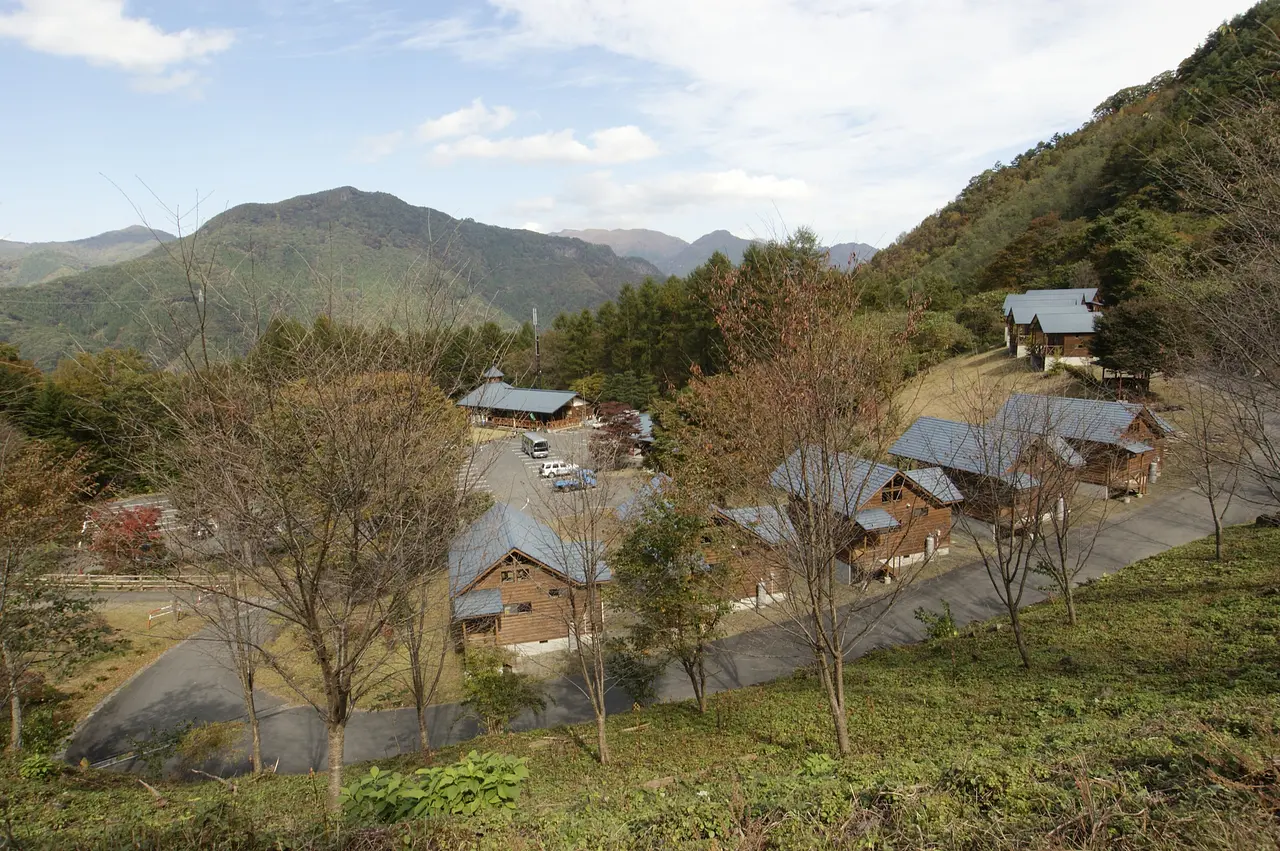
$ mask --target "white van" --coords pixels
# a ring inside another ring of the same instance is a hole
[[[543,478],[549,478],[566,475],[575,471],[579,468],[577,464],[573,464],[562,460],[552,460],[542,464],[539,469],[539,476]]]
[[[546,458],[549,454],[549,444],[546,438],[535,433],[527,432],[522,435],[521,442],[522,451],[530,457],[535,459],[542,458]]]

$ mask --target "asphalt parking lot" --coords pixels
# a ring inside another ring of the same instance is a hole
[[[491,492],[497,501],[504,501],[521,510],[538,509],[552,491],[552,480],[538,477],[538,468],[546,461],[560,459],[589,469],[593,466],[589,450],[590,429],[583,428],[542,435],[550,443],[551,451],[546,459],[533,459],[522,453],[519,433],[478,446],[471,469],[460,474],[460,478],[467,478],[473,486]],[[611,477],[612,483],[608,501],[612,504],[620,503],[630,496],[635,477]]]

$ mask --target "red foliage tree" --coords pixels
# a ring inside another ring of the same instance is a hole
[[[159,522],[162,513],[158,507],[143,507],[96,511],[93,516],[94,530],[90,550],[100,557],[106,570],[111,573],[125,573],[136,570],[145,560],[152,560],[161,554],[163,545]]]

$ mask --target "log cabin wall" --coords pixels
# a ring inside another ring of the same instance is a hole
[[[568,637],[573,614],[570,594],[573,587],[563,577],[537,564],[507,560],[491,569],[473,588],[478,589],[497,589],[501,592],[504,611],[499,620],[497,643],[504,645],[544,641]],[[602,616],[602,603],[597,599],[595,619],[598,625]],[[529,604],[530,612],[517,611],[521,604]],[[579,588],[576,592],[580,602],[585,593]],[[508,581],[503,580],[504,571],[511,575]]]

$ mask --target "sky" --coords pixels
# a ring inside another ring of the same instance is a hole
[[[1217,25],[1248,7],[1248,0],[496,0],[393,2],[382,0],[0,0],[0,71],[4,124],[0,137],[0,240],[69,240],[137,223],[184,232],[237,203],[274,201],[344,185],[392,193],[411,203],[493,224],[533,229],[648,227],[689,239],[719,228],[745,236],[771,236],[809,225],[828,243],[859,241],[883,246],[953,198],[973,175],[1089,118],[1093,108],[1114,92],[1177,66]]]

